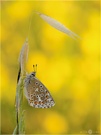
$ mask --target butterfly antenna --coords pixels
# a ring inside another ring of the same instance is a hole
[[[37,72],[37,64],[35,65],[33,65],[34,71],[35,72]]]
[[[34,73],[35,71],[35,65],[33,65]]]
[[[36,65],[36,73],[37,71],[37,63]]]

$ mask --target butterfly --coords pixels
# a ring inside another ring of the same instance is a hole
[[[36,78],[36,73],[35,69],[33,73],[32,71],[30,74],[29,73],[25,79],[24,85],[24,89],[25,95],[28,101],[29,105],[35,108],[49,108],[55,105],[55,103],[50,93],[43,83],[39,80]],[[35,65],[32,66],[35,67]],[[37,68],[37,65],[36,66]]]

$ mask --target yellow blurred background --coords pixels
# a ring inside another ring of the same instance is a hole
[[[66,35],[54,29],[41,19],[38,15],[34,14],[32,18],[31,27],[29,34],[29,55],[27,65],[27,72],[33,72],[33,64],[38,64],[37,73],[37,78],[43,82],[47,88],[48,88],[56,103],[56,105],[49,109],[36,109],[29,106],[27,101],[24,96],[23,102],[25,113],[25,120],[26,134],[75,134],[100,133],[100,1],[95,1],[2,1],[1,4],[1,71],[1,134],[12,134],[16,124],[15,102],[16,84],[18,69],[18,59],[20,50],[26,38],[28,33],[29,21],[33,10],[46,14],[54,18],[62,23],[82,38],[82,40],[75,41]]]

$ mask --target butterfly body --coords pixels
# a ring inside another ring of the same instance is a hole
[[[24,83],[25,89],[25,95],[28,100],[29,105],[36,108],[49,108],[55,105],[55,103],[51,95],[47,89],[42,82],[41,82],[35,77],[36,73],[37,72],[33,72],[28,75],[27,76],[25,80],[25,85]]]

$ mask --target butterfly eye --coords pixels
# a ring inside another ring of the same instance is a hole
[[[31,76],[35,76],[35,73],[32,73]]]

